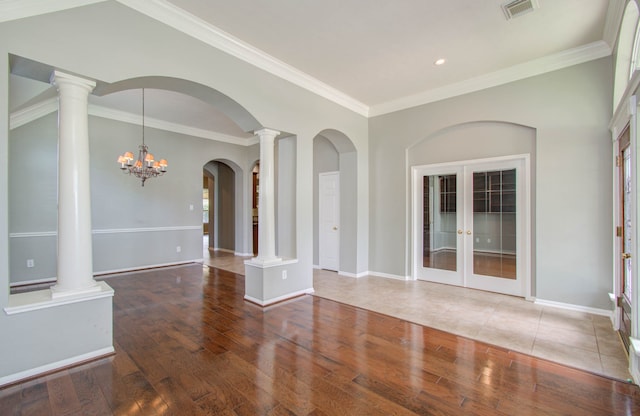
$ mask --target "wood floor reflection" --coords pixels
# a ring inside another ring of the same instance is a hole
[[[516,256],[512,254],[497,254],[474,251],[473,256],[473,272],[478,275],[499,277],[503,278],[512,279],[516,279]],[[429,252],[423,257],[423,267],[443,270],[456,271],[457,252],[454,250],[439,250],[441,251]]]
[[[118,276],[106,280],[114,289],[114,338],[117,355],[0,390],[0,414],[75,415],[93,414],[198,415],[399,415],[422,414],[455,415],[525,415],[558,414],[620,415],[640,413],[640,393],[637,386],[553,363],[322,298],[305,296],[264,309],[244,301],[244,277],[197,264]]]

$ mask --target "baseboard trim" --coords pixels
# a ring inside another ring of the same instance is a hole
[[[631,375],[633,380],[636,384],[640,382],[640,350],[637,348],[640,348],[640,344],[637,339],[631,338],[631,344],[629,354],[629,371]]]
[[[611,318],[613,313],[612,311],[604,309],[593,308],[580,305],[569,304],[560,302],[540,299],[535,299],[533,303],[543,306],[549,306],[557,308],[576,311],[594,314],[604,316]]]
[[[28,286],[32,286],[42,284],[54,283],[57,281],[57,277],[52,277],[50,278],[46,278],[26,281],[12,282],[10,283],[10,287],[12,288]]]
[[[385,273],[379,272],[369,271],[365,273],[371,276],[381,277],[386,278],[398,280],[402,280],[404,281],[411,280],[413,279],[409,276],[404,276],[392,274]]]
[[[260,306],[265,307],[291,299],[305,295],[310,294],[308,295],[315,293],[313,288],[303,290],[294,292],[288,294],[273,298],[265,300],[261,300],[245,294],[244,298],[245,300]]]
[[[112,355],[115,353],[113,346],[108,347],[55,362],[6,376],[0,377],[0,387],[4,387],[11,384],[15,384],[32,378],[37,377],[56,371],[85,363]]]
[[[193,259],[176,262],[165,263],[152,265],[141,266],[128,268],[118,269],[96,272],[94,274],[96,277],[114,274],[137,272],[150,270],[158,268],[168,267],[175,266],[179,266],[196,263],[203,263],[203,257],[198,259]]]
[[[215,247],[214,248],[210,248],[210,250],[212,250],[215,252],[222,252],[226,253],[235,254],[235,251],[230,249],[223,248],[219,248]]]
[[[367,276],[369,274],[368,272],[354,273],[346,272],[342,271],[338,271],[338,275],[354,278],[359,278]]]

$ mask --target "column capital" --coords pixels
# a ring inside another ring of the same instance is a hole
[[[254,131],[254,135],[256,135],[260,137],[261,138],[265,137],[266,138],[274,138],[280,134],[282,132],[268,128],[264,128],[259,130]]]
[[[71,85],[80,87],[85,89],[89,93],[94,89],[96,85],[95,81],[80,77],[57,70],[54,70],[51,75],[50,79],[50,83],[58,87],[62,85]]]

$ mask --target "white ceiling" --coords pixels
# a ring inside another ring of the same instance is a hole
[[[507,21],[501,7],[504,0],[325,0],[321,1],[301,0],[169,0],[172,4],[369,106],[375,106],[421,92],[456,83],[602,40],[609,0],[539,0],[540,7],[533,12]],[[433,62],[440,58],[447,59],[446,65],[436,66]]]
[[[196,37],[205,32],[212,35],[201,39],[262,68],[320,94],[362,114],[371,116],[482,89],[586,61],[610,55],[624,0],[538,0],[539,9],[507,21],[501,7],[503,0],[230,0],[114,0]],[[248,137],[222,114],[212,114],[211,107],[193,98],[162,91],[148,91],[148,115],[170,122],[239,137]],[[104,0],[58,0],[54,3],[40,0],[0,1],[0,22],[61,9],[99,2]],[[91,101],[97,105],[139,113],[139,92],[123,92]],[[439,57],[447,60],[441,67],[433,64]]]

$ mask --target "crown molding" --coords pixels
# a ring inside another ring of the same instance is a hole
[[[611,55],[617,36],[620,22],[627,0],[611,0],[607,13],[603,36],[603,40],[470,79],[405,97],[371,106],[365,104],[244,42],[170,3],[166,0],[115,0],[126,6],[235,57],[331,101],[365,117],[377,116],[493,87]],[[12,20],[102,2],[107,0],[0,0],[0,22]],[[157,128],[236,144],[247,145],[247,140],[235,137],[222,135],[212,132],[157,120],[159,124]],[[56,110],[41,108],[45,113],[38,116],[24,109],[11,115],[12,129],[30,121],[28,117],[40,117]]]
[[[107,0],[58,0],[54,1],[48,0],[0,0],[0,22],[4,22],[58,11],[87,5],[102,2]]]
[[[369,117],[373,117],[454,97],[497,86],[565,68],[578,64],[605,57],[611,55],[612,51],[608,44],[602,40],[517,65],[463,81],[384,103],[370,107]]]
[[[243,146],[250,146],[259,143],[258,137],[244,138],[219,133],[212,131],[169,122],[145,116],[145,126],[180,134]],[[58,98],[54,97],[14,112],[10,114],[10,131],[45,116],[58,110]],[[104,118],[127,123],[141,125],[143,118],[139,115],[96,105],[90,104],[88,109],[88,113],[93,116]]]
[[[243,146],[250,146],[258,143],[258,137],[244,138],[238,137],[215,132],[166,121],[145,116],[144,121],[145,126],[175,133],[227,143]],[[142,125],[142,117],[136,114],[90,104],[89,107],[89,114],[93,116],[114,120],[137,125]]]
[[[21,126],[29,123],[37,119],[45,116],[58,110],[58,97],[53,97],[34,104],[11,113],[9,117],[9,128],[12,130]]]
[[[369,107],[365,104],[299,70],[275,58],[189,13],[165,0],[116,0],[120,3],[224,52],[329,100],[361,115],[367,117]]]

